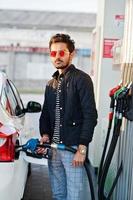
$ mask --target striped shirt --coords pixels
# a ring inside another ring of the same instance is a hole
[[[56,96],[56,101],[55,116],[55,124],[53,138],[53,143],[60,143],[60,125],[61,127],[60,122],[61,115],[60,110],[60,99],[61,85],[62,79],[60,78],[58,82],[58,84]]]

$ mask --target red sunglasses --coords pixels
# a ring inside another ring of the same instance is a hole
[[[59,51],[51,51],[50,54],[51,57],[56,57],[56,56],[58,52],[60,57],[64,57],[65,53],[66,52],[70,52],[65,50],[61,50]]]

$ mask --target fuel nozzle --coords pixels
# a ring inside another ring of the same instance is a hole
[[[51,149],[50,144],[48,144],[40,145],[39,139],[32,138],[25,143],[27,144],[16,146],[16,152],[24,151],[26,154],[28,156],[36,158],[40,158],[40,159],[42,158],[51,159],[52,155],[52,153]],[[44,154],[41,154],[37,152],[38,147],[45,148],[46,148],[46,149]]]
[[[113,88],[109,91],[109,95],[111,99],[110,106],[109,118],[110,124],[109,126],[111,127],[111,123],[113,122],[111,122],[113,118],[114,112],[115,100],[114,96],[117,91],[121,88],[121,83],[119,84],[115,87]]]
[[[117,91],[116,92],[114,95],[115,99],[121,99],[125,97],[128,93],[131,87],[132,83],[131,81],[127,86],[124,86],[122,87]]]
[[[37,139],[31,138],[33,139],[28,140],[27,143],[22,146],[22,149],[27,151],[28,150],[32,152],[35,152],[37,149],[37,145],[39,144],[39,140]]]
[[[109,92],[109,96],[112,97],[113,97],[116,92],[121,88],[121,84],[118,85],[110,90]]]
[[[128,107],[128,97],[129,91],[131,87],[132,83],[130,83],[126,86],[124,86],[117,91],[114,96],[114,97],[116,101],[116,117],[122,119],[122,116],[125,116],[125,112],[127,111]]]

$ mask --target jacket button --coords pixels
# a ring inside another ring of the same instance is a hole
[[[76,123],[74,121],[73,123],[74,127]]]

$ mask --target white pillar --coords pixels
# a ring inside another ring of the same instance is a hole
[[[94,68],[94,84],[96,96],[96,100],[98,111],[98,124],[96,128],[92,144],[90,146],[90,153],[89,153],[92,164],[96,167],[98,167],[105,140],[106,132],[107,132],[108,116],[110,99],[109,94],[109,90],[115,86],[120,82],[121,74],[120,70],[120,66],[113,66],[113,60],[112,55],[110,50],[115,40],[124,38],[123,37],[123,33],[124,27],[123,18],[125,10],[125,0],[118,1],[114,0],[101,0],[103,1],[99,1],[98,13],[96,30],[95,35],[95,39],[96,43],[95,48],[95,59],[93,64]]]

